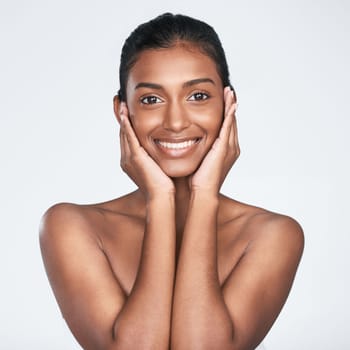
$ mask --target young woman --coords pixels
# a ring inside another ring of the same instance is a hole
[[[75,337],[85,350],[148,349],[248,350],[256,348],[272,326],[288,296],[303,250],[303,233],[298,223],[291,218],[233,200],[220,194],[220,187],[239,154],[235,116],[236,98],[230,83],[225,55],[215,31],[203,22],[181,15],[164,14],[138,27],[124,43],[120,65],[120,90],[114,101],[114,110],[120,126],[121,166],[138,187],[136,191],[114,200],[94,205],[57,204],[49,209],[43,217],[40,239],[43,257],[49,279],[63,315]]]

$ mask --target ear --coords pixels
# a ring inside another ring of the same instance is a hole
[[[113,101],[114,113],[120,125],[121,122],[120,118],[120,114],[121,102],[118,95],[115,95],[113,99]]]

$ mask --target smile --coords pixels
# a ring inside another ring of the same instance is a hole
[[[198,142],[198,138],[181,142],[166,142],[158,140],[156,142],[161,146],[165,148],[172,149],[182,149],[187,148]]]
[[[192,152],[197,144],[201,141],[201,138],[192,138],[194,139],[180,140],[163,140],[155,139],[154,141],[155,143],[163,153],[172,158],[173,157],[180,157],[192,153]]]

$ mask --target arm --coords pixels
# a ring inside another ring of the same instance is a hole
[[[233,337],[230,349],[240,349],[247,350],[254,349],[264,338],[272,326],[280,312],[289,294],[304,247],[304,236],[300,225],[294,220],[288,217],[271,213],[265,213],[252,218],[250,223],[246,225],[246,230],[255,234],[241,259],[233,269],[222,287],[222,291],[233,325]]]
[[[263,339],[273,324],[287,298],[302,254],[304,242],[302,228],[290,218],[274,214],[264,214],[253,219],[245,230],[257,233],[243,256],[232,270],[224,285],[220,288],[217,271],[215,212],[215,201],[202,194],[195,194],[191,201],[176,276],[174,299],[172,329],[172,350],[185,349],[202,350],[209,349],[236,350],[253,350]]]
[[[175,254],[174,199],[169,196],[159,197],[150,200],[147,206],[147,220],[140,264],[136,280],[131,293],[117,317],[114,329],[116,344],[116,349],[168,349],[169,345],[171,313],[173,292],[175,261]]]
[[[299,225],[291,219],[273,214],[266,214],[253,219],[245,229],[257,234],[238,263],[232,270],[224,285],[220,287],[217,269],[217,249],[216,242],[218,193],[222,182],[230,167],[239,155],[239,149],[233,109],[229,105],[233,102],[226,91],[226,117],[218,139],[191,180],[192,193],[176,275],[174,298],[171,344],[173,350],[194,349],[252,350],[261,342],[278,315],[288,295],[303,248],[303,234]]]
[[[84,214],[83,210],[77,206],[66,204],[55,206],[46,213],[42,224],[40,237],[43,257],[48,276],[63,315],[76,338],[85,350],[163,349],[168,349],[170,333],[170,317],[171,313],[175,263],[175,216],[172,182],[161,173],[137,143],[129,123],[126,119],[121,132],[123,169],[139,184],[147,199],[147,217],[141,259],[135,283],[129,297],[125,295],[103,251],[103,246],[98,237],[98,231]],[[158,176],[162,186],[161,190],[152,188],[153,179]]]
[[[176,275],[176,281],[174,295],[174,304],[172,324],[172,350],[183,349],[226,349],[226,345],[232,336],[232,323],[221,291],[218,277],[217,260],[216,227],[216,220],[218,205],[218,200],[214,196],[210,196],[206,193],[194,193],[191,198],[183,238]]]

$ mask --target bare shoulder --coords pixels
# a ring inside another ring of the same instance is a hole
[[[293,218],[289,216],[268,211],[260,208],[259,212],[252,215],[248,218],[245,231],[250,233],[251,237],[249,245],[253,249],[255,245],[265,249],[268,248],[270,252],[274,252],[279,255],[289,256],[293,260],[299,261],[304,248],[304,234],[301,225]]]
[[[41,243],[45,243],[49,239],[61,239],[72,238],[72,235],[83,235],[92,237],[97,221],[95,217],[99,215],[95,208],[88,206],[69,203],[59,203],[50,207],[44,214],[41,220],[40,227],[40,239]]]
[[[49,240],[82,239],[94,240],[96,244],[100,244],[100,234],[104,232],[110,227],[118,228],[118,223],[122,223],[136,215],[126,208],[128,208],[128,196],[124,196],[107,202],[95,204],[83,204],[85,205],[70,203],[58,203],[50,207],[44,214],[40,223],[40,241],[42,245]]]
[[[48,228],[54,228],[59,229],[65,226],[72,226],[76,227],[81,226],[93,230],[102,225],[105,220],[127,217],[133,218],[141,215],[137,211],[130,209],[135,207],[134,202],[134,192],[121,197],[109,201],[93,204],[79,204],[64,202],[55,204],[48,209],[44,214],[41,220],[40,231],[44,235]]]
[[[58,203],[53,205],[47,209],[42,218],[41,223],[41,230],[45,228],[46,226],[51,225],[58,225],[63,224],[68,222],[72,224],[72,221],[81,221],[87,217],[86,212],[86,206],[67,202]]]
[[[273,212],[262,208],[228,199],[226,203],[227,213],[232,213],[228,225],[232,228],[231,232],[234,232],[234,240],[238,234],[246,243],[245,253],[257,249],[262,249],[266,254],[266,250],[279,255],[284,254],[299,261],[304,249],[304,234],[301,225],[293,218],[289,216]]]

